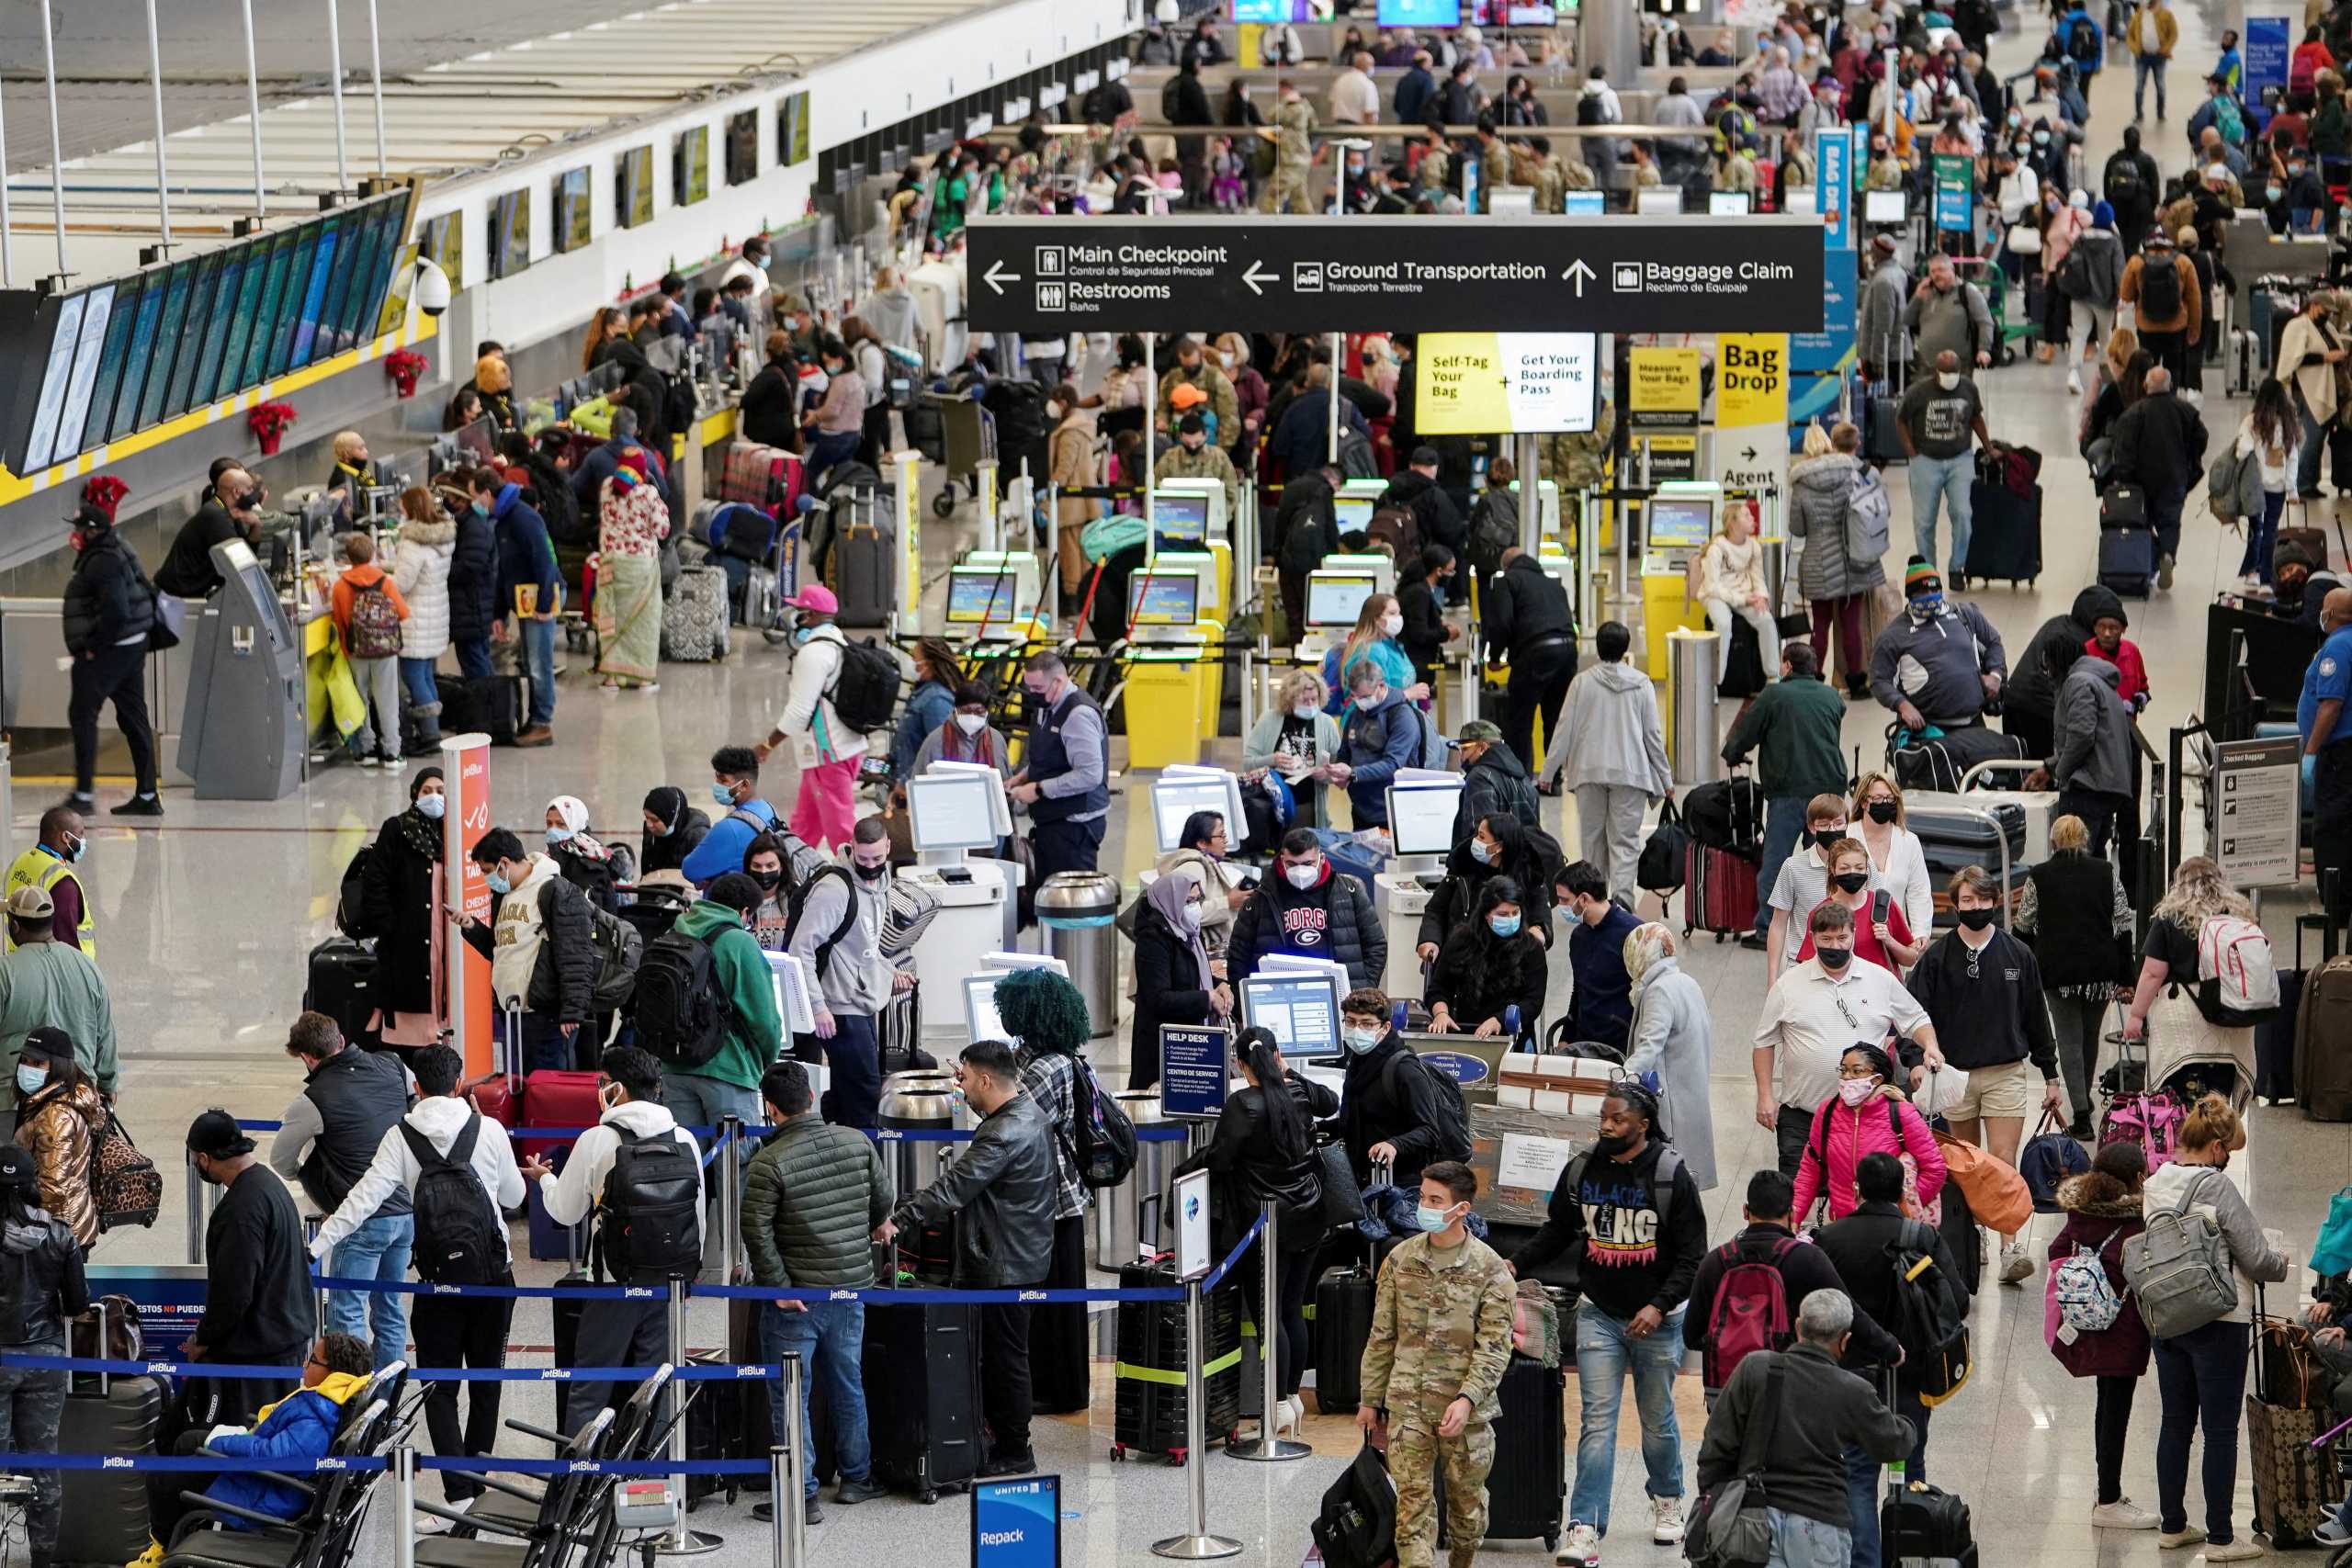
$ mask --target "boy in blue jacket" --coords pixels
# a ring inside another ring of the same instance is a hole
[[[554,646],[558,615],[561,607],[561,586],[554,547],[540,513],[521,499],[520,486],[504,480],[497,468],[486,466],[474,470],[469,481],[474,507],[492,517],[496,530],[497,566],[492,616],[492,637],[504,639],[510,616],[518,626],[523,664],[529,678],[530,693],[527,720],[516,736],[516,746],[545,746],[552,743],[552,718],[555,708]],[[518,592],[529,589],[532,609],[526,615],[518,608]]]

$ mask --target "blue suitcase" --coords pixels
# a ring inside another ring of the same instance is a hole
[[[2098,581],[2120,597],[2144,599],[2151,597],[2155,572],[2155,539],[2153,532],[2143,528],[2103,528],[2099,533]]]

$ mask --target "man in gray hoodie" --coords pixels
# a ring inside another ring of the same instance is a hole
[[[2088,657],[2083,645],[2063,644],[2046,650],[2045,660],[2059,680],[2054,731],[2055,748],[2047,773],[2060,792],[2056,813],[2079,817],[2090,832],[2090,854],[2104,856],[2117,813],[2131,809],[2133,772],[2132,710],[2120,695],[2120,667],[2107,659]]]
[[[881,953],[881,936],[888,928],[889,841],[881,818],[869,816],[856,823],[845,866],[827,865],[808,891],[787,948],[809,967],[817,986],[815,1025],[831,1074],[823,1109],[825,1121],[861,1130],[875,1127],[881,1086],[876,1019],[889,1003],[894,993],[910,984]]]
[[[1565,775],[1575,790],[1581,858],[1604,871],[1611,895],[1631,905],[1638,896],[1635,875],[1643,817],[1650,802],[1670,793],[1672,782],[1655,689],[1648,676],[1624,662],[1632,636],[1624,624],[1604,623],[1595,636],[1599,660],[1573,679],[1544,764],[1542,781],[1548,788]]]

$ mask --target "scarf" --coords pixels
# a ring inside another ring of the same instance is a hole
[[[1189,872],[1179,872],[1158,879],[1145,894],[1146,901],[1164,918],[1172,932],[1187,942],[1197,966],[1198,988],[1210,989],[1215,983],[1210,971],[1210,960],[1197,929],[1187,927],[1182,914],[1192,894],[1202,886]]]
[[[952,716],[941,728],[943,757],[946,760],[1001,767],[1001,760],[996,754],[996,738],[992,728],[986,726],[976,735],[967,738],[956,724]]]
[[[587,860],[600,862],[609,859],[610,852],[589,835],[589,812],[583,802],[575,795],[559,795],[549,802],[549,809],[554,810],[565,827],[575,834],[565,847]]]
[[[443,779],[443,772],[438,766],[429,766],[420,770],[411,784],[412,804],[398,819],[404,840],[410,848],[429,863],[437,863],[442,859],[444,844],[443,822],[428,818],[416,808],[415,802],[424,784]]]

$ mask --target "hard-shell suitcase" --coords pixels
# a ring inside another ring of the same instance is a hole
[[[856,502],[852,521],[834,541],[827,558],[828,573],[841,606],[837,623],[849,627],[878,627],[888,624],[894,605],[897,564],[894,530],[881,525],[880,502],[864,496]]]
[[[728,578],[721,569],[711,566],[682,568],[663,602],[661,636],[662,655],[664,659],[684,661],[716,661],[725,659],[729,649]]]
[[[1186,1452],[1188,1342],[1184,1303],[1120,1303],[1115,1311],[1116,1354],[1114,1459],[1132,1450],[1180,1458]],[[1223,1285],[1203,1300],[1204,1432],[1211,1441],[1232,1431],[1239,1419],[1240,1311],[1238,1288]],[[1129,1263],[1120,1269],[1121,1290],[1162,1289],[1177,1283],[1171,1264],[1164,1261]]]
[[[1500,1413],[1496,1423],[1495,1458],[1487,1481],[1488,1510],[1487,1539],[1542,1539],[1547,1551],[1556,1549],[1566,1492],[1565,1366],[1546,1366],[1541,1359],[1513,1352],[1498,1390]]]
[[[2296,1020],[2294,1055],[2294,1096],[2306,1117],[2322,1122],[2352,1122],[2352,957],[2333,957],[2306,976]]]
[[[754,564],[747,568],[740,606],[740,621],[748,630],[777,626],[778,602],[779,597],[775,574],[764,566]]]
[[[2154,533],[2144,528],[2103,528],[2098,536],[2098,583],[2123,598],[2150,599],[2156,570],[2156,544]]]
[[[1882,464],[1905,462],[1906,458],[1899,430],[1900,399],[1891,396],[1874,396],[1869,400],[1867,425],[1867,458]]]
[[[2340,424],[2329,431],[2326,439],[2330,473],[2330,483],[2339,491],[2352,487],[2352,433]]]
[[[1939,927],[1952,925],[1956,919],[1947,886],[1953,874],[1969,865],[1981,866],[1996,880],[2002,875],[2004,840],[2007,846],[2008,894],[2013,908],[2029,868],[2025,856],[2026,816],[2022,807],[1996,801],[1981,805],[1968,799],[1952,800],[1905,794],[1905,825],[1918,837],[1935,901],[1935,924]]]
[[[2262,356],[2259,340],[2250,329],[2235,329],[2231,333],[2226,346],[2225,395],[2232,398],[2251,398],[2262,377]]]
[[[723,502],[746,503],[765,509],[783,506],[787,515],[798,485],[799,459],[780,448],[739,440],[728,448],[720,475],[718,497]]]
[[[373,951],[338,934],[311,950],[308,963],[308,980],[302,1003],[304,1010],[321,1012],[334,1020],[347,1043],[368,1046],[380,1045],[380,1037],[373,1025],[380,1006],[378,991],[379,981],[379,961]]]
[[[2037,483],[2025,497],[2003,485],[1990,484],[1979,479],[1972,481],[1973,530],[1965,567],[1971,580],[1986,579],[2030,585],[2037,581],[2042,561],[2042,490]]]
[[[1372,1272],[1359,1264],[1325,1272],[1316,1290],[1313,1339],[1315,1387],[1317,1409],[1322,1415],[1353,1415],[1359,1404],[1362,1356],[1369,1337],[1375,1286]]]
[[[148,1500],[144,1476],[128,1471],[69,1470],[59,1472],[62,1495],[58,1542],[51,1561],[61,1565],[96,1565],[117,1568],[144,1553],[150,1539]],[[80,1384],[63,1401],[55,1447],[57,1452],[134,1456],[153,1452],[164,1405],[164,1385],[157,1378],[116,1375],[102,1394],[94,1382]],[[205,1477],[190,1477],[187,1488],[201,1491]]]
[[[980,1396],[978,1306],[924,1305],[870,1311],[866,1316],[862,1368],[876,1479],[894,1488],[911,1492],[925,1503],[935,1502],[943,1490],[967,1487],[986,1459]]]
[[[1707,847],[1694,840],[1689,847],[1686,865],[1684,933],[1702,929],[1714,934],[1718,941],[1754,931],[1758,899],[1758,864],[1731,851]]]

